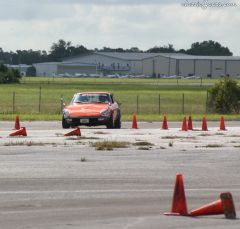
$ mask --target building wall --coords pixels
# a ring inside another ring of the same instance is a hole
[[[74,66],[70,65],[72,66],[62,65],[58,65],[57,72],[57,74],[67,74],[65,73],[72,75],[84,73],[87,74],[96,74],[96,66]]]
[[[64,63],[79,63],[96,64],[101,70],[101,68],[105,68],[109,70],[109,71],[124,72],[129,72],[129,68],[132,73],[142,67],[140,66],[138,67],[136,63],[127,60],[123,60],[106,56],[97,54],[89,54],[87,55],[81,56],[64,60]],[[133,66],[130,65],[134,64],[133,65]],[[133,68],[133,70],[130,69]]]
[[[225,64],[225,60],[213,60],[212,63],[212,78],[218,78],[222,76],[225,76],[226,75]]]
[[[177,75],[176,69],[177,67],[177,63],[176,59],[170,58],[170,63],[169,68],[170,66],[169,72],[169,76]]]
[[[177,75],[184,76],[189,76],[194,75],[195,68],[194,67],[194,60],[177,60],[178,63],[177,64],[176,69],[178,69],[177,74]]]
[[[117,63],[124,64],[129,63],[128,61],[114,58],[102,55],[97,54],[93,53],[95,54],[90,54],[77,57],[73,58],[70,58],[63,61],[66,63],[72,63],[77,62],[82,63],[97,64],[97,66],[100,62],[100,64],[104,64],[109,66],[113,63]]]
[[[229,74],[230,77],[239,77],[240,75],[240,61],[230,60],[232,61],[227,61],[227,66],[226,73]]]
[[[49,63],[37,63],[32,65],[36,68],[36,76],[50,76],[57,75],[57,68],[58,62],[53,62]]]
[[[168,73],[169,69],[169,58],[161,56],[156,57],[154,58],[155,62],[155,72],[157,76],[158,77],[162,77],[160,76],[166,75],[164,76],[168,75],[169,71]]]
[[[171,69],[174,68],[176,65],[176,61],[173,59],[167,57],[159,56],[157,57],[156,57],[145,59],[143,61],[143,67],[142,74],[148,76],[153,76],[153,74],[156,74],[157,78],[158,77],[169,75],[174,75],[175,73],[175,69]]]
[[[154,72],[153,66],[154,68],[153,58],[147,58],[149,59],[144,59],[142,63],[142,73],[143,75],[147,75],[152,76]]]
[[[142,73],[143,71],[143,62],[141,61],[130,61],[129,67],[130,65],[130,69],[129,73],[135,75],[140,75],[144,73]]]
[[[209,60],[195,60],[195,75],[200,77],[207,78],[209,75],[210,77],[211,71],[211,61]]]

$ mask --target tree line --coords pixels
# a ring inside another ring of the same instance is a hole
[[[99,52],[137,52],[141,53],[145,52],[154,53],[181,53],[193,55],[197,55],[226,56],[232,56],[233,54],[228,47],[223,47],[220,43],[211,40],[207,41],[193,43],[189,49],[175,49],[172,44],[170,44],[163,46],[155,46],[147,50],[142,50],[137,47],[133,47],[129,49],[104,47],[101,49],[96,48],[93,50],[87,48],[82,45],[73,46],[71,41],[66,41],[61,39],[57,42],[52,44],[50,51],[40,50],[35,51],[31,49],[29,50],[18,50],[15,52],[5,52],[0,46],[0,63],[5,64],[17,65],[18,64],[26,64],[30,65],[34,63],[49,62],[56,62],[60,61],[64,58],[85,54],[98,51]]]

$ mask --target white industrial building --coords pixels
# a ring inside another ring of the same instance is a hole
[[[169,54],[162,54],[158,56],[153,58],[143,60],[143,74],[155,74],[158,76],[166,75],[169,76],[173,75],[180,76],[197,76],[205,78],[206,77],[216,78],[228,75],[234,77],[240,77],[240,57],[226,56],[201,56],[183,55],[179,54],[175,55]]]
[[[26,76],[27,70],[30,66],[31,68],[31,65],[21,64],[16,65],[12,65],[6,64],[6,65],[8,68],[18,70],[21,76]]]
[[[90,74],[96,74],[97,70],[97,68],[95,64],[82,63],[66,62],[47,62],[43,63],[37,63],[32,65],[36,68],[36,75],[39,76],[72,76],[77,75],[82,73],[83,74],[89,75]]]
[[[89,75],[94,74],[111,75],[109,74],[128,75],[142,75],[150,77],[177,76],[197,76],[205,78],[208,77],[215,78],[227,75],[234,77],[240,77],[240,57],[226,56],[196,56],[177,53],[129,53],[125,52],[121,53],[117,52],[96,52],[64,59],[62,62],[42,63],[34,64],[38,76],[69,75],[75,75],[84,74]]]

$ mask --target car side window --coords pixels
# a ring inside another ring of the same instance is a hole
[[[114,103],[113,95],[111,94],[110,93],[110,98],[112,103]]]

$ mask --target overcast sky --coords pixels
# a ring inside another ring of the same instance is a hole
[[[106,47],[117,48],[125,48],[138,47],[139,49],[146,50],[155,46],[161,46],[171,44],[177,49],[183,48],[188,50],[192,43],[197,41],[212,40],[220,42],[223,46],[227,46],[236,55],[240,55],[240,31],[239,27],[240,23],[240,0],[0,0],[0,47],[5,51],[15,51],[18,49],[22,49],[44,50],[49,51],[52,44],[60,39],[71,41],[73,45],[83,45],[89,49]]]

